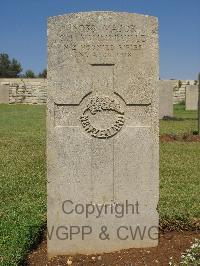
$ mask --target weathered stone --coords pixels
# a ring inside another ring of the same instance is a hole
[[[6,84],[8,85],[9,95],[9,102],[10,104],[15,103],[19,103],[32,104],[34,101],[34,104],[42,104],[46,103],[47,92],[46,91],[46,83],[47,83],[46,79],[8,79],[4,78],[6,79],[0,79],[0,84]]]
[[[0,83],[0,103],[3,103],[8,104],[9,102],[9,86],[7,85],[1,85]]]
[[[10,85],[10,82],[6,81],[4,82],[0,82],[0,85]]]
[[[185,107],[186,105],[186,110],[198,110],[198,85],[189,85],[191,86],[187,86],[186,91],[186,102]]]
[[[158,217],[157,208],[159,189],[158,183],[159,175],[158,100],[158,27],[157,18],[143,15],[124,13],[99,12],[72,14],[50,18],[48,24],[48,140],[47,144],[48,178],[48,231],[51,236],[48,240],[48,250],[49,256],[63,254],[108,252],[125,248],[138,247],[149,247],[157,245]],[[98,219],[93,213],[87,219],[85,214],[65,214],[66,209],[70,207],[70,203],[66,204],[66,200],[72,200],[74,205],[81,204],[94,208],[107,206],[107,214],[103,214]],[[127,202],[134,205],[134,214],[131,206],[128,213],[119,218],[112,214],[112,210]],[[83,226],[90,226],[92,232],[82,240],[81,234],[75,234],[70,241],[70,229],[74,231],[79,229],[69,226],[78,226],[81,231]],[[145,232],[142,240],[136,232],[136,240],[131,239],[130,226],[134,232],[138,225],[143,233]],[[102,226],[106,226],[109,234],[109,240],[101,240],[101,234]],[[121,227],[120,236],[116,234]],[[119,239],[127,236],[126,240]]]
[[[165,116],[173,116],[173,89],[174,81],[166,80],[159,80],[158,85],[159,83],[159,118],[161,119]]]
[[[0,80],[0,84],[3,85],[9,85],[10,89],[9,99],[9,103],[12,103],[13,99],[11,101],[11,98],[16,98],[18,94],[19,96],[19,92],[18,88],[23,88],[23,90],[25,90],[20,92],[21,96],[25,99],[20,103],[26,103],[24,102],[31,104],[31,99],[28,103],[29,98],[27,101],[25,98],[31,96],[29,97],[34,97],[34,95],[37,95],[38,100],[38,104],[44,104],[45,103],[46,103],[47,94],[46,79],[22,79],[18,78],[14,79],[13,78],[9,79],[3,78],[1,79]],[[190,86],[188,85],[182,85],[188,83],[188,81],[186,81],[182,80],[181,83],[182,81],[181,87],[178,87],[179,80],[169,80],[170,82],[173,81],[173,102],[174,104],[179,103],[185,101],[186,86]],[[196,85],[198,81],[194,80],[189,81],[190,85],[191,85]],[[11,92],[12,87],[14,90],[14,95],[12,95],[12,90]],[[16,90],[17,88],[18,92],[17,95],[15,95]],[[25,89],[25,85],[26,86],[30,87]],[[41,102],[42,97],[43,99],[42,103]],[[28,85],[31,84],[31,86]]]

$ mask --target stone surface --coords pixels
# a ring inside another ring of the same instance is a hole
[[[9,87],[9,103],[25,103],[32,104],[34,98],[35,103],[38,104],[45,104],[47,100],[47,92],[46,79],[36,79],[38,78],[32,79],[10,78],[1,78],[0,81],[0,85],[8,85]],[[185,102],[185,99],[186,87],[192,85],[196,85],[198,81],[192,80],[187,81],[181,80],[169,80],[169,82],[172,82],[173,90],[173,102],[174,104],[178,103]],[[27,94],[25,89],[23,89],[24,84],[28,84],[29,88]],[[180,83],[182,84],[179,88],[178,84]],[[22,87],[19,91],[18,87]],[[168,81],[167,79],[166,82]]]
[[[164,116],[168,116],[172,117],[173,115],[173,89],[174,81],[164,80],[159,80],[158,85],[159,83],[159,117],[161,120]]]
[[[198,85],[189,85],[191,86],[187,86],[186,91],[186,102],[185,107],[186,105],[186,110],[198,110]]]
[[[1,79],[0,80],[0,87],[5,85],[7,90],[6,95],[7,99],[6,103],[15,104],[20,104],[18,103],[27,104],[46,104],[47,92],[46,86],[47,88],[47,83],[46,79],[38,78],[31,79],[11,78],[3,78]],[[0,99],[2,94],[0,90]]]
[[[0,84],[0,104],[3,103],[8,104],[9,102],[9,86],[5,84]]]
[[[173,103],[176,104],[181,103],[185,103],[186,94],[186,90],[188,86],[192,85],[196,85],[198,83],[197,80],[172,80],[173,86]]]
[[[158,109],[158,25],[157,18],[138,14],[105,12],[90,12],[64,15],[50,18],[48,22],[48,72],[47,127],[48,201],[48,256],[81,253],[85,254],[107,252],[134,247],[149,247],[157,245],[158,218],[157,207],[159,195],[159,166]],[[127,204],[132,204],[121,218],[117,217],[122,209]],[[81,214],[76,213],[82,211],[82,206],[96,212],[87,216],[85,211]],[[109,239],[104,240],[105,234],[100,232],[107,228]],[[98,217],[97,208],[102,208],[103,214]],[[142,230],[142,238],[137,231],[133,241],[135,230]],[[81,232],[88,232],[83,241]],[[65,213],[71,211],[71,207],[75,208],[71,214]]]

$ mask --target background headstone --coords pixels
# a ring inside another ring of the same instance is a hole
[[[191,86],[187,86],[186,91],[186,102],[185,107],[186,105],[186,110],[198,110],[198,85],[189,85]]]
[[[8,85],[0,84],[0,103],[3,103],[8,104],[9,102],[9,87]]]
[[[161,120],[164,116],[168,116],[172,117],[173,115],[173,89],[174,81],[164,80],[159,80],[158,84],[159,90],[159,117]]]
[[[159,195],[159,179],[158,96],[158,25],[157,18],[143,15],[124,13],[102,12],[89,12],[59,16],[50,18],[48,24],[48,124],[47,128],[48,138],[47,146],[48,182],[48,250],[49,257],[60,254],[91,253],[109,252],[126,248],[137,247],[149,247],[157,245],[158,219],[157,207]],[[95,209],[107,206],[107,212],[98,218],[96,214],[90,215],[87,219],[85,213],[77,214],[75,207],[78,203],[79,213],[82,205],[91,204]],[[134,204],[135,210],[129,207],[129,211],[120,218],[113,215],[112,210],[125,203]],[[89,226],[93,233],[86,235],[83,241],[82,226]],[[138,227],[142,233],[142,237],[136,232],[135,240],[131,239],[131,229],[133,234]],[[110,238],[103,241],[104,225]],[[65,214],[72,208],[73,213]],[[139,205],[137,213],[135,205]],[[70,232],[78,233],[72,236]]]

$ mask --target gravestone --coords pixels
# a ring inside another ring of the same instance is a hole
[[[164,116],[168,116],[172,117],[173,115],[173,89],[174,81],[163,80],[159,80],[158,84],[159,90],[159,117],[161,120]]]
[[[9,104],[9,85],[3,84],[0,83],[0,105],[1,103],[8,104]]]
[[[186,87],[186,100],[185,107],[186,105],[186,110],[198,110],[198,85],[190,85]]]
[[[158,217],[157,208],[159,193],[159,172],[158,103],[158,25],[157,18],[138,14],[105,12],[88,12],[59,16],[50,18],[48,22],[48,97],[47,101],[48,111],[47,133],[48,197],[48,252],[49,256],[80,253],[85,254],[108,252],[134,247],[152,247],[158,244]]]

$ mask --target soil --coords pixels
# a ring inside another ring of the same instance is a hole
[[[200,135],[185,134],[181,135],[177,135],[163,134],[165,135],[160,135],[160,141],[163,142],[179,141],[192,142],[200,142]]]
[[[174,136],[173,135],[169,135],[165,134],[167,135],[161,135],[160,137],[160,141],[163,142],[168,142],[175,141],[176,140]]]
[[[134,249],[134,248],[117,252],[92,255],[88,256],[84,255],[77,255],[72,257],[68,256],[59,256],[52,259],[48,261],[47,256],[47,244],[46,239],[42,241],[38,247],[30,253],[27,259],[27,265],[32,266],[43,266],[47,265],[54,266],[71,265],[88,266],[92,265],[99,266],[138,266],[142,265],[151,266],[157,266],[155,265],[164,266],[168,265],[171,256],[173,258],[173,262],[178,263],[180,262],[180,258],[182,253],[186,251],[186,249],[190,247],[196,238],[200,238],[200,232],[191,231],[187,231],[179,232],[174,231],[172,232],[167,232],[163,234],[160,234],[159,243],[158,247],[153,248],[139,249]]]

